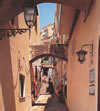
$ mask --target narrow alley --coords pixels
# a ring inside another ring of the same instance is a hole
[[[44,83],[42,83],[42,87],[41,87],[39,96],[31,110],[32,111],[68,111],[65,103],[63,101],[62,103],[60,102],[59,101],[56,95],[55,94],[52,96],[48,93],[46,91],[47,85]]]
[[[100,111],[100,13],[100,0],[0,0],[0,111]]]

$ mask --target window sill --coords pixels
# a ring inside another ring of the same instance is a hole
[[[22,102],[26,101],[25,100],[25,97],[19,97],[19,101]]]

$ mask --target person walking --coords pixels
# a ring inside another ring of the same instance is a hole
[[[48,89],[50,94],[53,95],[54,94],[54,90],[53,83],[51,81],[51,77],[49,80],[49,85]]]

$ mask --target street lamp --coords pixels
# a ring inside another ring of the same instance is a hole
[[[24,9],[24,17],[26,24],[29,28],[32,28],[35,24],[36,19],[36,15],[35,8],[33,7],[27,7],[25,8]]]
[[[82,64],[83,63],[85,59],[85,56],[87,53],[88,52],[82,49],[77,52],[78,57],[78,61]]]
[[[14,29],[16,28],[6,29],[0,29],[0,40],[6,37],[16,36],[16,34],[22,34],[26,32],[28,29],[29,33],[29,38],[30,36],[30,28],[31,28],[35,25],[36,19],[36,17],[37,13],[36,15],[37,8],[36,10],[37,6],[32,6],[34,7],[30,6],[32,7],[24,7],[24,16],[25,22],[28,27],[29,28],[20,28]]]
[[[29,40],[30,38],[31,31],[30,28],[31,28],[35,25],[36,19],[36,8],[38,7],[34,6],[35,7],[30,6],[32,7],[25,7],[24,10],[24,16],[25,22],[29,29]]]
[[[91,44],[85,44],[81,46],[81,50],[77,51],[76,53],[78,56],[78,61],[82,64],[85,60],[85,56],[88,52],[82,49],[83,47],[87,46],[88,48],[88,45],[91,49],[90,53],[92,57],[93,55],[93,43]]]

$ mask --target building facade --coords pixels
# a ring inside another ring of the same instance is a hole
[[[36,40],[36,45],[37,44],[38,44],[39,37],[35,34],[36,32],[35,28],[39,26],[39,21],[38,22],[39,17],[38,15],[37,20],[37,24],[38,26],[33,26],[33,28],[31,30],[31,35],[29,38],[29,32],[27,29],[27,32],[22,34],[16,34],[16,36],[11,35],[11,38],[7,38],[6,36],[2,36],[1,32],[0,35],[0,39],[1,37],[0,44],[1,48],[0,49],[1,50],[0,57],[1,62],[0,75],[0,110],[3,111],[28,111],[30,110],[32,105],[31,90],[31,81],[30,68],[29,61],[31,56],[30,55],[29,46],[35,43],[32,43]],[[13,28],[17,29],[20,28],[24,28],[28,29],[26,25],[24,21],[24,13],[20,13],[19,15],[15,17],[15,18],[4,25],[2,25],[1,24],[0,29],[9,29]],[[37,28],[37,32],[39,36],[39,34],[39,31]],[[33,38],[33,42],[32,40]]]
[[[40,36],[42,44],[53,44],[53,42],[55,39],[54,31],[55,32],[54,24],[48,24],[47,26],[43,27],[41,32],[41,36]]]
[[[60,26],[58,27],[59,31],[58,32],[62,39],[66,34],[67,43],[69,44],[68,53],[68,61],[66,65],[66,70],[67,76],[66,74],[67,82],[67,98],[66,103],[69,109],[69,111],[99,111],[100,109],[100,99],[99,97],[100,93],[99,89],[100,89],[99,69],[100,65],[99,61],[100,47],[100,33],[99,29],[100,25],[99,19],[100,17],[98,13],[100,9],[99,5],[100,3],[100,1],[98,0],[95,1],[91,4],[91,8],[89,12],[86,12],[79,10],[74,9],[74,8],[62,5],[60,11],[58,8],[58,12],[62,12],[57,17],[61,16],[60,17]],[[82,63],[80,63],[78,57],[77,53],[81,48],[88,52],[86,56],[85,61]],[[93,46],[93,51],[92,48],[92,44]],[[68,14],[67,12],[68,10]],[[92,55],[91,53],[92,51]]]

